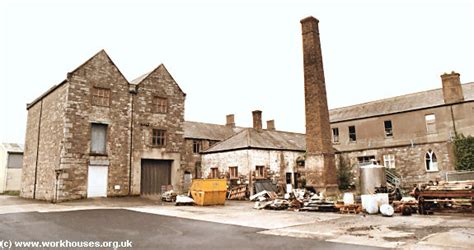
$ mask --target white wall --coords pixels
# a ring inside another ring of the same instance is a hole
[[[295,172],[296,168],[296,160],[298,156],[302,156],[304,152],[283,151],[273,150],[245,149],[241,150],[238,150],[226,152],[221,152],[209,154],[202,154],[202,169],[203,177],[205,178],[210,174],[211,168],[217,167],[220,173],[224,172],[228,172],[228,168],[232,166],[237,166],[239,174],[248,175],[250,171],[255,171],[255,167],[258,165],[262,165],[269,169],[272,172],[280,174],[280,168],[282,159],[281,155],[283,155],[283,159],[285,167],[285,172]]]
[[[6,185],[7,169],[8,155],[6,151],[2,149],[4,148],[0,145],[0,193],[4,193],[5,191]]]

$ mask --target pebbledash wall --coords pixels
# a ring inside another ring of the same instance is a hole
[[[49,90],[27,106],[28,113],[21,192],[21,197],[53,201],[58,201],[83,198],[87,197],[88,167],[96,165],[107,166],[107,196],[140,195],[140,159],[173,159],[171,184],[179,187],[184,143],[182,124],[184,117],[184,94],[163,65],[131,84],[125,78],[106,53],[102,50],[76,69],[68,74],[66,80]],[[107,125],[106,154],[91,154],[91,126],[92,122]],[[168,97],[169,112],[165,114],[152,114],[149,109],[152,97],[157,94]],[[150,130],[156,126],[167,130],[167,147],[159,148],[151,148]],[[93,105],[91,92],[94,87],[110,90],[110,102],[108,106]]]

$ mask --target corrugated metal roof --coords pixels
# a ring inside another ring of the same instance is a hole
[[[389,98],[379,100],[340,108],[332,109],[329,111],[330,115],[330,121],[333,122],[363,118],[389,114],[432,107],[442,105],[444,105],[443,93],[441,88],[415,93]],[[462,84],[465,101],[470,101],[474,100],[474,82]]]
[[[16,153],[22,153],[24,152],[24,148],[23,144],[11,143],[1,143],[2,148],[7,152]]]
[[[214,140],[222,141],[226,139],[241,131],[244,128],[238,127],[233,128],[228,126],[215,124],[203,123],[199,122],[185,121],[183,125],[184,127],[184,137],[187,138]]]
[[[266,130],[258,131],[252,128],[247,128],[231,137],[226,140],[216,144],[212,147],[202,153],[211,153],[232,150],[246,148],[275,149],[273,150],[284,150],[305,151],[306,147],[305,138],[304,134],[280,131],[272,131]]]

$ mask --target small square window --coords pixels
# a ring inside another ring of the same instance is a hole
[[[197,154],[200,153],[202,145],[202,141],[200,140],[193,140],[193,153]]]
[[[154,98],[153,96],[153,112],[156,113],[167,113],[168,106],[168,102],[167,98],[155,96]]]
[[[93,87],[92,92],[92,103],[93,105],[98,106],[109,107],[110,103],[110,89],[95,87]]]
[[[232,167],[229,167],[229,173],[230,179],[238,179],[238,167],[236,166]]]
[[[161,147],[165,146],[166,142],[166,130],[157,129],[153,129],[152,132],[152,146],[156,146]]]
[[[427,133],[430,134],[436,133],[436,118],[434,114],[427,114],[429,115],[425,115],[425,119],[426,125]]]
[[[395,156],[393,154],[389,154],[387,155],[383,155],[384,165],[387,168],[395,168]]]
[[[265,178],[265,167],[263,166],[256,166],[256,170],[255,174],[256,178]]]

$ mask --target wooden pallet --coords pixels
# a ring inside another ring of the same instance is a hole
[[[361,212],[361,206],[359,205],[345,205],[339,208],[339,212],[345,214],[357,214]]]

